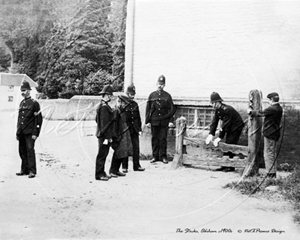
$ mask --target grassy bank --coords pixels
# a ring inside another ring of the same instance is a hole
[[[258,175],[260,176],[251,177],[238,182],[237,181],[226,184],[223,188],[229,188],[234,189],[243,194],[253,196],[258,196],[262,197],[269,198],[275,195],[282,198],[291,203],[294,209],[294,221],[300,225],[300,166],[296,165],[292,171],[285,177],[277,177],[276,179],[272,178],[267,178],[264,176]],[[274,188],[270,187],[274,185]],[[268,190],[273,189],[270,191]]]

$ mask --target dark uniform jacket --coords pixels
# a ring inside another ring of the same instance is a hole
[[[30,97],[29,98],[22,100],[19,107],[19,111],[17,125],[17,136],[21,134],[31,134],[37,136],[39,136],[43,120],[42,115],[40,111],[40,106],[38,102]]]
[[[115,135],[113,130],[114,130],[113,122],[114,120],[114,113],[113,109],[106,103],[107,102],[101,101],[96,111],[96,119],[95,119],[97,123],[96,136],[97,138],[112,139],[114,136]]]
[[[265,117],[264,122],[263,129],[263,133],[265,137],[272,139],[276,141],[280,138],[280,124],[283,112],[283,110],[279,103],[275,103],[277,104],[270,105],[269,107],[262,111],[254,111],[252,112],[252,116],[254,116]]]
[[[244,123],[239,113],[232,107],[228,105],[222,103],[221,107],[215,110],[215,113],[212,122],[210,126],[210,134],[215,135],[215,132],[217,128],[219,120],[223,120],[221,126],[222,130],[219,135],[219,139],[224,137],[226,133],[231,133],[238,129],[242,128],[244,127]]]
[[[171,96],[168,92],[161,90],[163,91],[155,91],[150,94],[148,98],[146,109],[146,113],[145,122],[147,123],[151,123],[152,126],[159,126],[157,125],[167,126],[169,123],[171,118],[175,112],[175,107],[174,109],[173,101]]]
[[[141,131],[141,120],[139,108],[138,104],[134,101],[130,101],[126,108],[125,109],[126,121],[130,131],[130,133],[137,133]]]

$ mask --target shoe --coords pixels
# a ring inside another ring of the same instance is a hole
[[[117,176],[121,176],[122,178],[122,176],[126,176],[126,174],[121,172],[117,172],[116,174]]]
[[[29,172],[28,178],[34,178],[35,176],[35,174],[31,172],[30,174]]]
[[[133,170],[135,171],[145,171],[145,168],[139,167],[135,169]]]
[[[216,171],[224,171],[224,167],[220,167],[216,169],[213,170]]]
[[[168,163],[167,159],[163,158],[165,159],[162,159],[162,161],[164,164],[168,164]]]
[[[110,179],[111,177],[109,174],[108,176],[105,172],[105,176]]]
[[[110,173],[109,175],[110,177],[117,178],[118,176],[118,175],[114,173]]]
[[[122,169],[123,174],[124,173],[128,173],[128,169]]]
[[[16,173],[17,176],[21,176],[28,175],[30,174],[26,172],[22,172],[23,171]]]
[[[154,163],[160,161],[156,159],[152,159],[150,162],[150,163]]]
[[[96,180],[108,181],[109,179],[110,178],[106,176],[102,176],[100,177],[96,177]]]
[[[222,170],[225,172],[231,172],[235,171],[235,168],[233,167],[226,167]]]

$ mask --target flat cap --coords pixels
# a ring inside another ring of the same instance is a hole
[[[273,93],[269,93],[267,96],[267,98],[271,99],[271,98],[275,97],[279,97],[279,94],[275,92],[271,92]]]

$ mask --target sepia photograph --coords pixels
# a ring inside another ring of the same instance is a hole
[[[103,240],[249,240],[298,240],[300,236],[300,47],[300,1],[291,0],[0,0],[0,235],[0,240]]]

